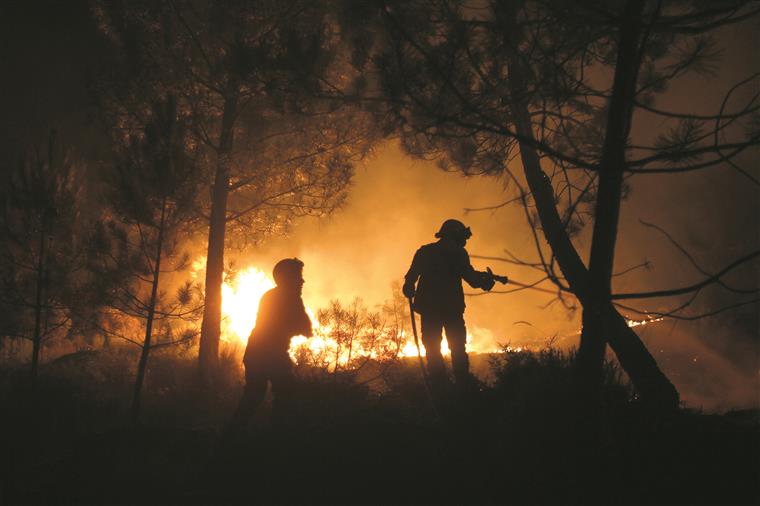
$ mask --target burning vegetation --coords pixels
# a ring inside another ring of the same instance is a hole
[[[518,1],[418,0],[351,1],[211,0],[33,0],[0,4],[0,55],[4,72],[0,102],[0,348],[0,449],[0,503],[61,503],[758,503],[758,366],[760,218],[760,107],[756,1]]]

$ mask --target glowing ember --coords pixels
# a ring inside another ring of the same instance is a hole
[[[646,325],[651,323],[658,322],[664,320],[664,317],[648,317],[643,320],[627,320],[628,327],[632,328],[634,327]]]

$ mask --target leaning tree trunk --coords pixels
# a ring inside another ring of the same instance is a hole
[[[201,374],[205,378],[217,364],[221,325],[222,288],[224,269],[224,251],[227,205],[229,191],[230,169],[234,133],[233,128],[237,111],[238,95],[237,87],[231,85],[225,98],[220,137],[215,178],[212,194],[206,270],[204,311],[200,339],[199,362]]]
[[[589,273],[571,241],[556,208],[553,189],[550,180],[541,167],[530,119],[527,100],[523,98],[517,98],[513,103],[512,114],[518,138],[524,174],[535,203],[544,234],[570,287],[583,306],[584,329],[595,326],[605,329],[605,334],[600,333],[612,347],[624,369],[642,398],[660,402],[669,408],[677,407],[679,398],[677,390],[658,367],[656,362],[639,338],[608,300],[607,304],[597,305],[591,296]],[[513,97],[524,97],[526,82],[518,55],[514,55],[509,65],[509,82]]]

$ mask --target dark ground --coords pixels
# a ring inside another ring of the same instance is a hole
[[[282,424],[273,424],[266,409],[244,435],[227,437],[221,429],[239,394],[236,376],[221,377],[207,390],[192,387],[190,360],[156,360],[140,427],[127,425],[123,393],[129,390],[129,375],[121,382],[86,373],[99,367],[47,368],[34,395],[26,382],[9,373],[3,378],[2,457],[0,504],[282,503],[401,504],[405,503],[760,504],[760,413],[753,410],[714,416],[684,411],[671,416],[659,416],[626,397],[625,388],[611,380],[605,393],[605,407],[598,422],[579,412],[569,393],[567,363],[546,357],[497,365],[496,382],[468,400],[453,396],[441,409],[441,419],[434,419],[414,369],[402,363],[394,372],[387,391],[381,395],[332,377],[313,378],[304,384],[300,411]],[[118,364],[98,356],[87,358],[118,375]]]

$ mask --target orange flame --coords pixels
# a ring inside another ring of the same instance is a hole
[[[249,266],[239,272],[233,280],[224,282],[222,289],[222,339],[228,342],[246,344],[251,331],[255,325],[260,300],[264,293],[275,286],[271,277],[255,266]],[[305,346],[315,355],[321,354],[336,357],[337,362],[343,366],[350,358],[346,350],[341,351],[334,339],[329,337],[332,329],[328,327],[320,327],[314,310],[308,305],[306,309],[312,321],[314,337],[308,339],[303,336],[295,336],[291,341],[290,354],[295,360],[298,348]],[[505,351],[521,351],[529,349],[524,346],[500,346],[488,330],[472,325],[467,334],[467,352],[484,353],[497,353]],[[402,357],[416,356],[418,351],[411,333],[401,329],[402,344],[397,354]],[[626,320],[630,328],[662,321],[663,317],[648,317],[641,320]],[[192,265],[192,276],[197,277],[199,272],[205,267],[205,257],[199,257]],[[352,350],[354,357],[361,355],[372,357],[375,351],[364,349],[357,343]],[[441,350],[445,356],[451,355],[444,332]],[[426,353],[424,346],[421,342],[419,352],[423,357]]]
[[[238,272],[233,280],[224,282],[222,289],[222,339],[228,342],[246,344],[251,331],[255,325],[259,302],[264,293],[275,286],[270,276],[255,266],[250,266]],[[329,354],[336,351],[336,341],[328,337],[331,331],[329,327],[320,327],[316,317],[316,312],[308,305],[306,309],[313,323],[313,337],[309,339],[303,336],[295,336],[291,342],[290,355],[295,358],[296,350],[302,346],[307,346],[313,354],[325,353]],[[416,356],[418,352],[411,334],[402,330],[401,335],[403,343],[398,352],[398,356]],[[499,351],[490,347],[473,346],[473,332],[468,332],[467,341],[469,351],[482,352]],[[205,267],[205,257],[199,257],[192,265],[194,278]],[[364,350],[360,345],[356,345],[352,351],[354,355],[371,356],[376,353],[372,350]],[[441,350],[444,355],[450,355],[448,344],[444,335]],[[339,363],[348,360],[347,351],[338,357]],[[420,342],[420,353],[424,356],[426,351]],[[476,328],[476,333],[481,334],[488,331]]]

